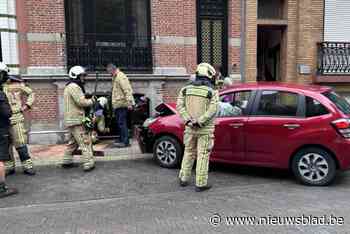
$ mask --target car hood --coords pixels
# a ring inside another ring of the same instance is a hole
[[[172,112],[173,114],[177,114],[176,107],[176,103],[162,103],[156,107],[155,110],[160,113],[168,112]]]

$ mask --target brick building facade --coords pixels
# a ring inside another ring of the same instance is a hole
[[[311,83],[317,81],[318,42],[323,42],[324,0],[158,0],[132,0],[128,1],[98,0],[5,0],[0,3],[2,61],[11,65],[12,73],[20,73],[37,92],[37,100],[31,114],[32,130],[51,129],[62,129],[62,91],[67,79],[67,71],[71,65],[78,63],[91,68],[90,81],[87,85],[88,90],[92,90],[95,71],[110,61],[114,62],[128,73],[136,92],[145,93],[151,100],[152,107],[163,101],[172,101],[177,95],[177,91],[193,72],[198,62],[205,61],[221,67],[223,73],[236,81],[250,82],[260,80],[272,80],[302,83]],[[110,90],[110,78],[102,73],[101,90]]]

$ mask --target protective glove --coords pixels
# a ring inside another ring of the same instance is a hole
[[[200,124],[195,120],[191,119],[189,120],[184,124],[187,126],[193,128],[200,128],[201,127]]]

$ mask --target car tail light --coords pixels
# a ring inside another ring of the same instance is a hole
[[[339,119],[332,122],[333,125],[340,134],[345,138],[350,138],[350,120],[348,119],[346,119],[342,118],[344,119]]]

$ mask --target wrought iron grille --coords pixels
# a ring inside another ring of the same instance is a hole
[[[228,8],[228,0],[197,0],[197,35],[199,43],[198,44],[198,50],[197,57],[198,63],[202,62],[206,62],[211,64],[215,66],[219,69],[223,75],[227,75],[228,71],[228,20],[227,16]]]
[[[341,75],[350,74],[350,43],[344,42],[323,42],[318,44],[318,73],[321,75]]]
[[[125,34],[66,34],[67,52],[67,64],[68,68],[77,65],[88,67],[91,70],[103,70],[107,64],[112,62],[122,69],[130,71],[152,71],[152,50],[150,38],[135,35]]]
[[[216,17],[220,17],[224,18],[227,5],[227,1],[225,0],[199,0],[199,15],[203,17],[203,16]]]

